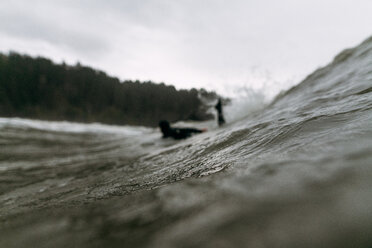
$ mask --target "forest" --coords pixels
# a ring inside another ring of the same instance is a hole
[[[207,104],[200,98],[217,99],[216,93],[207,91],[203,89],[179,90],[172,86],[168,86],[163,83],[157,84],[150,81],[145,82],[125,80],[121,81],[117,78],[109,76],[105,72],[84,66],[79,63],[75,65],[57,64],[46,58],[23,55],[13,52],[7,54],[0,54],[0,117],[17,117],[47,120],[63,120],[88,123],[97,122],[109,124],[126,125],[156,126],[160,120],[168,120],[172,122],[182,120],[205,120],[213,118],[213,114],[209,113]]]

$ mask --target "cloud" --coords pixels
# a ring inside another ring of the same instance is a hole
[[[48,9],[43,11],[47,12],[39,16],[26,10],[27,5],[24,5],[25,9],[16,11],[6,11],[4,10],[0,12],[0,32],[5,35],[27,41],[35,41],[46,42],[54,46],[59,46],[64,49],[69,49],[73,52],[82,55],[90,57],[99,56],[108,52],[110,48],[108,43],[105,38],[100,37],[97,33],[87,31],[80,25],[76,19],[62,18],[54,18],[53,14],[54,10]]]
[[[41,55],[49,57],[51,49],[60,58],[64,56],[70,61],[75,59],[108,72],[121,78],[161,81],[175,84],[179,87],[206,87],[210,89],[225,88],[232,85],[256,88],[265,87],[272,89],[287,87],[319,66],[328,63],[342,48],[355,45],[369,35],[372,18],[368,10],[372,8],[372,2],[367,0],[305,0],[301,1],[291,0],[202,0],[198,1],[186,0],[105,0],[66,0],[62,1],[52,0],[1,0],[0,5],[0,32],[10,39],[0,42],[3,49],[17,50],[16,44],[22,43],[25,50],[34,53],[36,45],[47,43],[51,48]],[[266,77],[252,73],[252,67],[270,74],[271,86]]]

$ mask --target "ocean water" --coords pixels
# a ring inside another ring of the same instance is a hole
[[[210,129],[206,132],[183,141],[164,140],[157,129],[141,127],[128,127],[0,118],[0,247],[218,247],[372,247],[372,37],[357,47],[343,51],[327,66],[316,71],[295,87],[281,94],[269,104],[253,99],[240,100],[225,109],[228,124],[218,129],[214,122],[196,123],[177,123],[182,126],[193,125]]]

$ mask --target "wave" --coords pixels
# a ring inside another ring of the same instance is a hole
[[[41,130],[58,132],[75,133],[116,133],[123,134],[131,136],[134,135],[140,135],[144,132],[148,132],[152,130],[151,128],[142,127],[136,126],[126,126],[110,125],[98,123],[85,124],[81,123],[77,123],[65,121],[60,122],[58,121],[53,121],[35,120],[20,118],[0,118],[0,129],[8,127],[27,129],[36,129]]]
[[[306,247],[370,247],[372,243],[372,193],[371,188],[372,164],[372,37],[359,46],[342,52],[328,65],[315,71],[299,84],[274,99],[269,105],[258,95],[234,101],[224,110],[229,123],[220,129],[213,123],[178,123],[182,125],[196,125],[212,127],[207,132],[179,142],[161,139],[158,130],[138,127],[110,127],[97,124],[91,125],[41,122],[27,120],[1,119],[0,152],[0,181],[0,247],[21,247],[26,243],[57,247],[65,247],[74,244],[84,247],[93,245],[115,247]]]

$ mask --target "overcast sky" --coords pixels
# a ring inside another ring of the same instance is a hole
[[[40,55],[50,58],[59,63],[65,61],[70,64],[74,64],[78,61],[85,65],[91,66],[123,79],[150,80],[174,85],[178,88],[202,87],[215,90],[223,94],[230,94],[242,87],[260,90],[272,95],[298,82],[315,69],[330,62],[336,54],[345,48],[355,46],[372,34],[372,0],[100,0],[0,0],[0,50],[5,53],[10,50],[31,55]]]

